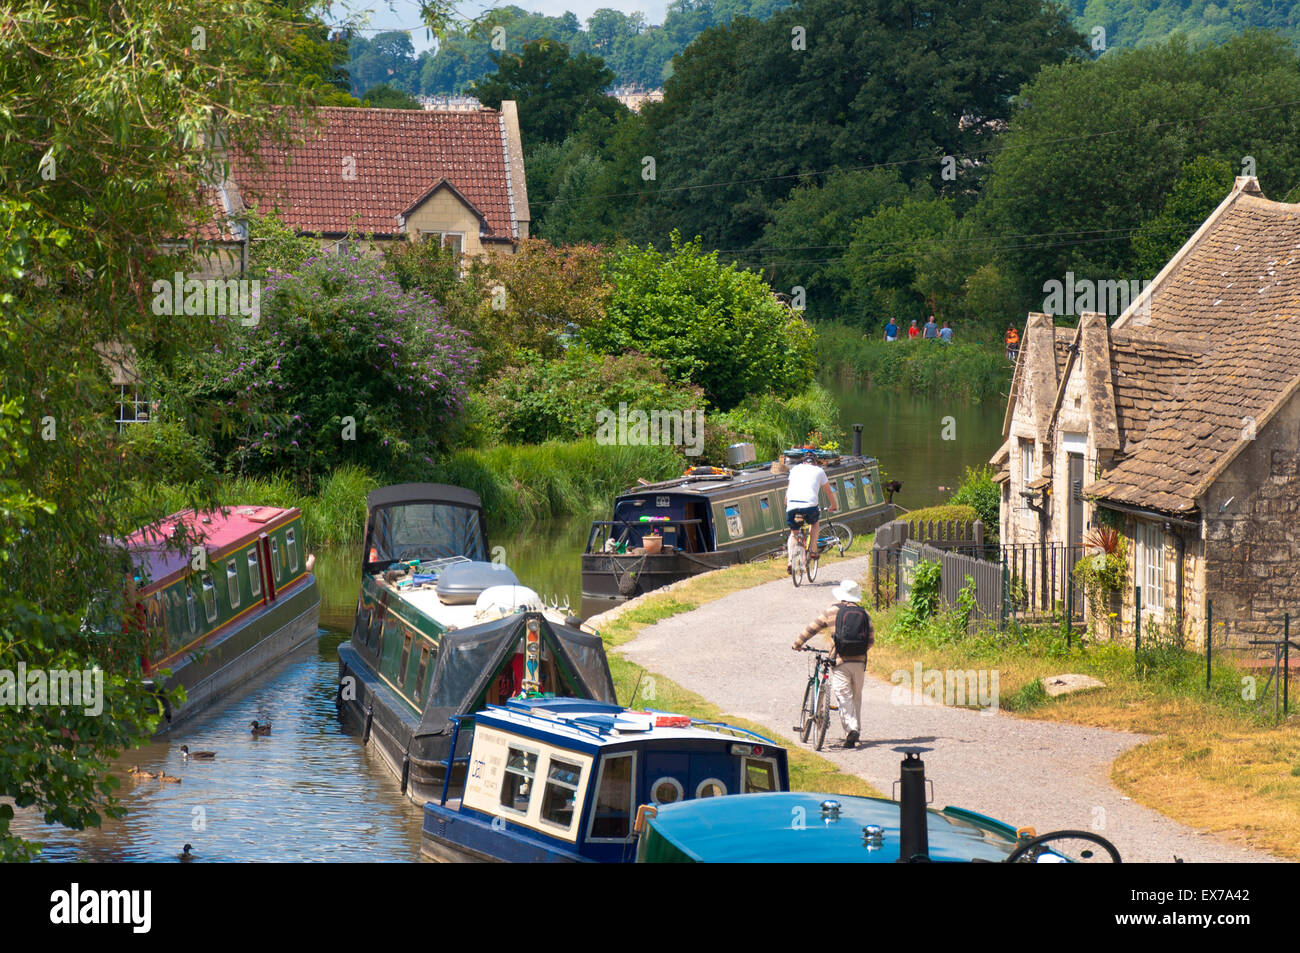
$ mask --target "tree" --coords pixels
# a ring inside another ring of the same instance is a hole
[[[120,814],[108,760],[147,737],[160,716],[157,700],[138,678],[142,637],[123,598],[109,602],[109,639],[79,625],[96,594],[122,592],[130,567],[121,548],[110,542],[138,527],[131,484],[146,474],[147,462],[133,454],[112,423],[114,392],[100,352],[107,342],[143,361],[167,364],[213,340],[208,320],[200,316],[158,316],[150,308],[152,283],[190,265],[190,255],[163,250],[213,215],[208,185],[221,171],[216,141],[249,148],[260,140],[288,137],[291,114],[312,99],[289,60],[300,28],[268,5],[186,0],[52,6],[40,0],[9,3],[0,34],[0,298],[6,317],[0,349],[0,612],[0,669],[15,671],[18,663],[50,671],[101,667],[108,704],[98,718],[73,709],[0,707],[0,796],[42,810],[47,821],[80,828]],[[28,856],[31,848],[10,834],[7,805],[0,809],[0,858]]]
[[[521,54],[493,53],[492,58],[498,71],[472,84],[469,91],[489,108],[499,108],[503,100],[515,100],[518,104],[521,132],[525,144],[561,141],[577,127],[578,121],[588,110],[610,119],[625,111],[625,107],[604,92],[615,78],[600,58],[583,53],[572,57],[564,44],[544,39],[525,44]]]
[[[1232,189],[1234,177],[1233,167],[1224,161],[1199,156],[1184,165],[1160,213],[1143,224],[1133,237],[1133,271],[1148,280],[1153,279]]]
[[[640,352],[664,369],[671,380],[700,386],[712,404],[728,411],[749,395],[769,393],[785,398],[802,390],[813,380],[813,330],[800,317],[779,303],[758,274],[719,264],[717,252],[704,254],[699,238],[686,244],[674,233],[670,251],[661,253],[653,247],[626,247],[617,253],[609,269],[614,289],[606,317],[589,328],[584,337],[595,349],[611,354]]]
[[[361,98],[366,106],[376,108],[384,108],[418,110],[423,108],[420,103],[407,93],[393,88],[387,82],[368,89]]]

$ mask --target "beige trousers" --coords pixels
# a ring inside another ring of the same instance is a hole
[[[842,726],[846,735],[850,732],[860,732],[860,713],[862,692],[865,670],[865,661],[841,661],[835,666],[830,679],[830,685],[837,702]]]

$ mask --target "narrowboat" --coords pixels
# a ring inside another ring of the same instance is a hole
[[[1017,828],[975,812],[950,806],[935,810],[926,806],[926,783],[920,749],[895,749],[905,751],[900,780],[900,800],[807,792],[772,793],[753,796],[732,796],[646,808],[641,815],[636,859],[638,863],[839,863],[958,862],[1072,863],[1093,861],[1120,862],[1120,854],[1110,842],[1088,831],[1058,831],[1038,836],[1029,828]]]
[[[455,718],[524,693],[614,701],[614,690],[601,638],[575,628],[560,610],[545,607],[535,591],[523,586],[503,562],[489,562],[486,523],[478,495],[460,487],[420,483],[379,488],[368,495],[359,595],[351,638],[339,647],[338,705],[342,716],[360,729],[364,744],[374,746],[407,795],[418,805],[440,795],[445,784],[458,791],[464,779],[464,763],[453,758]],[[461,737],[462,754],[471,736]],[[445,773],[449,758],[454,772]]]
[[[789,781],[785,750],[766,738],[725,724],[700,722],[682,715],[630,710],[617,705],[572,699],[515,698],[456,721],[459,732],[472,731],[473,741],[466,757],[467,781],[459,798],[445,792],[424,806],[421,849],[426,858],[446,862],[629,862],[635,857],[638,813],[642,805],[659,806],[703,800],[737,800],[726,795],[788,791]]]
[[[679,478],[632,487],[616,498],[610,520],[594,522],[581,560],[582,618],[589,618],[638,595],[704,572],[773,555],[783,550],[787,534],[785,508],[788,468],[783,459],[766,464],[740,464],[734,468],[694,467]],[[860,443],[855,435],[855,454],[819,453],[839,510],[829,518],[847,526],[854,533],[869,532],[894,517],[894,507],[882,491],[878,461],[860,454]],[[751,445],[736,445],[747,449],[752,461]],[[805,452],[792,449],[791,456]]]
[[[159,731],[165,731],[223,697],[279,659],[317,636],[320,598],[299,509],[270,506],[236,506],[201,512],[187,509],[132,534],[123,541],[135,568],[133,601],[146,633],[146,654],[140,660],[143,677],[151,681],[169,671],[159,688],[184,687],[185,700],[179,707],[165,706]]]

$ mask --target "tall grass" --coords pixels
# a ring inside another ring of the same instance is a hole
[[[960,399],[976,401],[1002,397],[1008,388],[1013,368],[1000,345],[984,343],[955,343],[947,345],[925,340],[887,342],[867,337],[857,330],[827,321],[818,325],[817,354],[823,374],[859,380],[868,386],[920,394],[952,396]]]
[[[533,521],[588,514],[610,507],[614,495],[641,477],[652,481],[681,473],[682,459],[671,446],[601,446],[591,442],[553,443],[501,446],[485,450],[464,450],[434,464],[422,477],[425,481],[463,486],[479,494],[492,529],[507,530]],[[321,483],[316,495],[302,493],[287,476],[229,477],[216,484],[215,498],[205,498],[198,484],[150,484],[137,487],[134,521],[142,525],[179,510],[202,505],[231,506],[256,504],[301,508],[309,541],[314,545],[358,543],[364,530],[366,494],[390,481],[352,464],[333,471]]]
[[[751,397],[726,413],[713,415],[716,420],[735,432],[751,437],[759,460],[774,459],[782,450],[801,444],[808,435],[814,432],[820,433],[825,441],[844,441],[838,425],[839,407],[833,395],[819,384],[813,383],[803,392],[784,400],[771,395]]]

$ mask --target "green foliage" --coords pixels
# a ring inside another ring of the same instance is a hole
[[[842,441],[844,436],[839,427],[839,407],[830,391],[813,382],[802,392],[785,399],[769,394],[750,396],[726,413],[710,415],[710,421],[754,443],[758,460],[775,459],[783,450],[802,443],[809,434],[820,433],[826,441]]]
[[[181,424],[173,421],[154,420],[149,423],[127,427],[125,432],[124,451],[136,458],[138,470],[161,482],[206,483],[216,476],[215,470],[209,458],[209,446],[204,439],[192,433]]]
[[[657,252],[654,247],[620,249],[609,268],[614,290],[606,318],[590,328],[585,337],[596,349],[610,353],[639,352],[658,362],[672,380],[700,386],[711,402],[725,411],[750,395],[770,391],[784,397],[803,390],[813,378],[813,331],[801,318],[781,305],[758,275],[719,263],[717,253],[703,253],[699,239],[685,244],[675,232],[670,253]]]
[[[979,518],[979,511],[972,505],[951,503],[912,510],[898,518],[905,519],[914,526],[925,522],[970,521]]]
[[[818,363],[824,374],[849,376],[868,387],[937,395],[968,401],[995,399],[1004,396],[1015,368],[1005,358],[1005,349],[998,343],[971,343],[962,341],[963,328],[957,328],[954,344],[944,346],[926,340],[885,342],[877,335],[867,336],[843,325],[820,323],[817,329]]]
[[[949,500],[950,504],[968,506],[972,508],[993,538],[996,539],[1000,523],[1001,489],[993,479],[995,473],[991,466],[967,467],[961,484]]]
[[[494,431],[502,441],[517,443],[539,443],[549,440],[591,439],[597,435],[599,412],[619,414],[621,405],[630,410],[691,412],[704,409],[703,393],[697,388],[670,383],[655,363],[638,354],[614,355],[599,354],[579,344],[566,351],[560,358],[547,361],[535,356],[518,365],[510,366],[484,386],[482,394]]]
[[[935,561],[923,560],[917,566],[912,577],[909,598],[899,614],[899,625],[905,630],[916,630],[938,614],[940,603],[941,564]]]
[[[515,100],[518,105],[521,137],[527,142],[561,142],[576,128],[580,117],[590,111],[611,119],[627,109],[604,91],[616,78],[600,58],[583,53],[572,57],[564,44],[547,39],[541,39],[525,44],[521,54],[492,52],[492,59],[498,70],[472,84],[468,92],[490,108],[499,108],[503,100]]]
[[[394,88],[387,83],[382,83],[367,90],[362,96],[363,104],[367,107],[418,110],[423,108],[421,104],[407,93]]]
[[[318,239],[306,236],[300,236],[273,211],[262,213],[258,209],[249,210],[247,221],[250,239],[249,254],[249,274],[260,279],[274,272],[287,273],[297,271],[310,259],[320,256],[321,250]]]
[[[1184,165],[1160,213],[1145,222],[1133,236],[1134,270],[1139,274],[1154,277],[1221,202],[1233,187],[1234,169],[1226,162],[1201,156]]]
[[[1300,39],[1297,4],[1293,0],[1271,3],[1227,3],[1214,0],[1159,0],[1153,3],[1130,0],[1069,0],[1075,24],[1087,33],[1096,24],[1105,24],[1105,50],[1109,51],[1164,42],[1171,34],[1179,33],[1198,46],[1223,42],[1234,36],[1253,29],[1276,30],[1292,43]]]
[[[1099,552],[1083,556],[1072,569],[1076,580],[1084,589],[1095,611],[1103,611],[1108,604],[1108,594],[1124,591],[1128,586],[1127,575],[1129,569],[1126,538],[1121,535],[1117,537],[1116,548],[1111,552]]]

